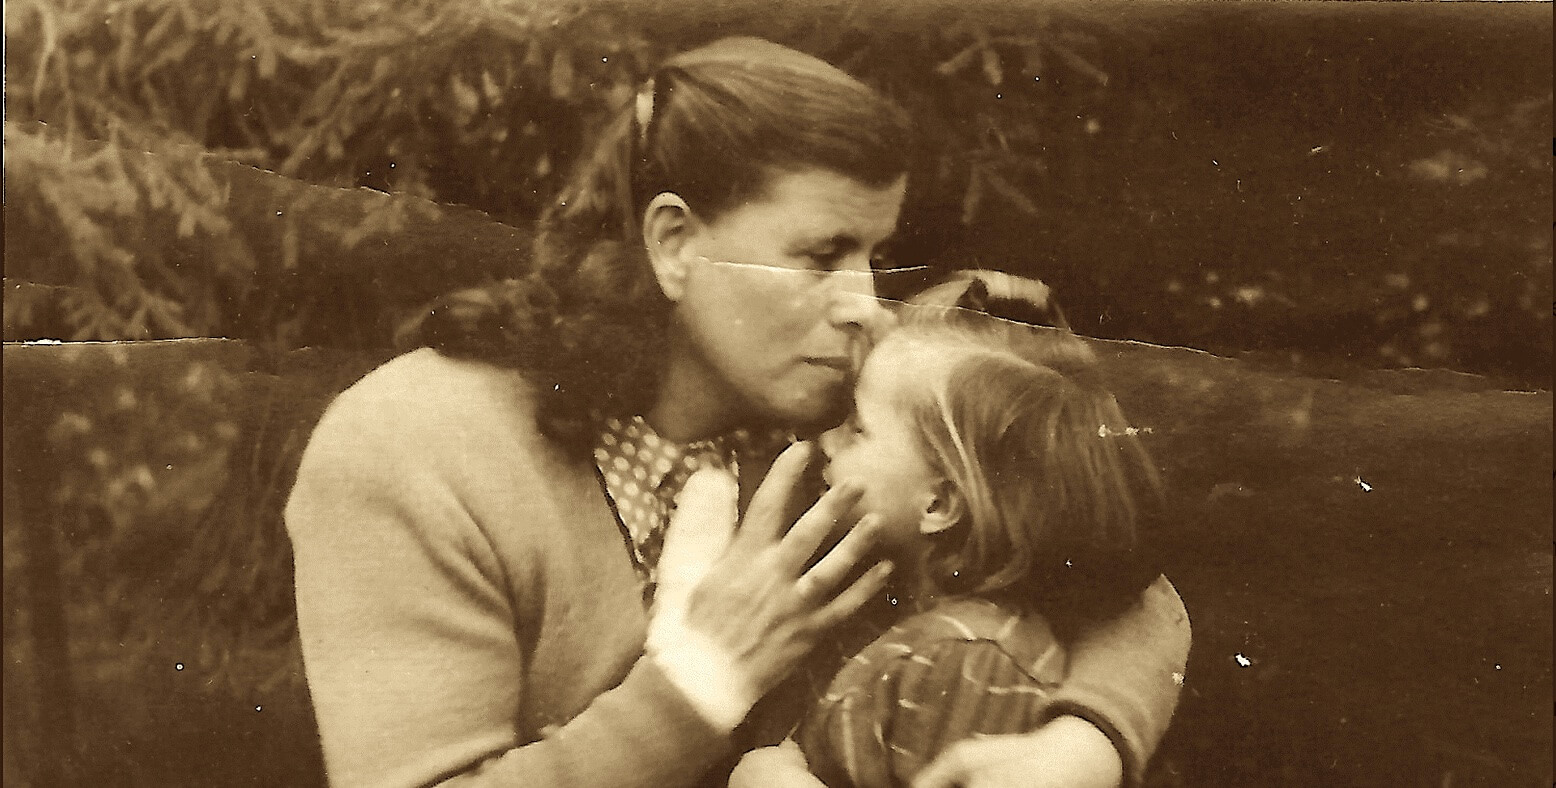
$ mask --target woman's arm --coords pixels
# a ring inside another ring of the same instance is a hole
[[[476,785],[656,786],[690,783],[725,750],[727,736],[705,721],[652,660],[640,660],[619,684],[545,738],[518,746],[515,718],[525,701],[522,683],[526,657],[519,618],[506,579],[516,568],[501,565],[438,458],[440,446],[461,437],[422,427],[429,421],[414,408],[358,394],[343,397],[320,424],[305,454],[286,515],[295,555],[299,630],[329,776],[333,785],[424,785],[441,782]],[[544,593],[538,586],[515,590],[516,595]]]
[[[1175,589],[1165,577],[1160,577],[1142,593],[1140,602],[1113,620],[1087,627],[1071,646],[1070,675],[1055,696],[1056,715],[1067,714],[1086,719],[1109,737],[1123,758],[1126,776],[1131,784],[1137,784],[1166,732],[1181,694],[1191,642],[1191,631],[1187,612]]]

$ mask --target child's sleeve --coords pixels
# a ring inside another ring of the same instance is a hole
[[[905,784],[950,744],[980,734],[1023,733],[1037,726],[1052,687],[1038,683],[994,641],[949,639],[912,653],[904,653],[882,665],[871,685],[839,700],[819,717],[820,727],[801,731],[812,769],[830,784],[845,781],[861,787]],[[1053,659],[1062,664],[1062,654],[1055,648]]]
[[[1041,684],[1002,647],[990,640],[950,640],[901,660],[896,683],[896,699],[879,698],[882,714],[891,714],[884,731],[892,775],[898,783],[906,783],[952,743],[980,735],[997,735],[1030,731],[1042,714],[1054,686]],[[1063,663],[1063,652],[1055,646],[1045,656],[1056,663]]]

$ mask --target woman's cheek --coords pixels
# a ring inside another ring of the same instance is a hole
[[[797,272],[779,277],[765,287],[756,289],[760,308],[768,310],[775,318],[784,322],[799,324],[808,323],[822,312],[814,293],[811,284],[801,279],[805,275]]]

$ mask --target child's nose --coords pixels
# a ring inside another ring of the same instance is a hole
[[[841,448],[843,439],[842,431],[844,427],[840,426],[823,432],[818,439],[818,444],[825,458],[830,461]]]

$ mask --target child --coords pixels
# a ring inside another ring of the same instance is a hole
[[[1161,488],[1155,468],[1111,395],[1098,384],[1091,350],[1070,333],[960,317],[952,310],[916,312],[870,353],[860,373],[852,418],[822,437],[828,485],[852,482],[865,490],[859,507],[884,521],[883,543],[917,611],[848,660],[794,735],[811,773],[832,787],[904,785],[939,753],[958,740],[984,735],[1029,732],[1061,714],[1082,717],[1112,735],[1105,720],[1083,708],[1049,702],[1049,691],[1066,681],[1066,640],[1082,623],[1109,618],[1127,607],[1158,574],[1142,558],[1141,533]],[[742,775],[758,783],[783,784],[784,768],[798,768],[799,759],[767,756],[746,764],[768,772]]]

